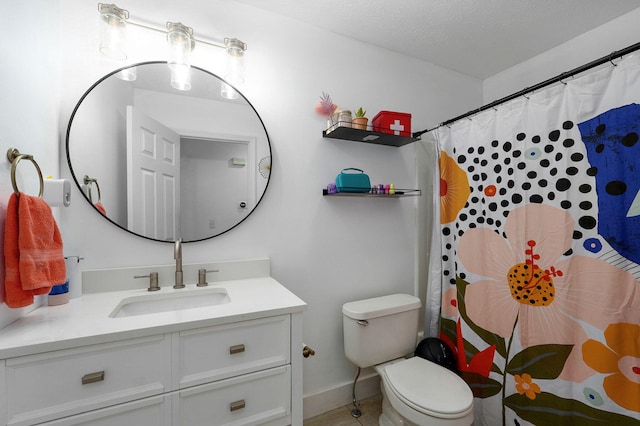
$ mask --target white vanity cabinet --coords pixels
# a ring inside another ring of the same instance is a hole
[[[255,275],[212,283],[204,290],[190,284],[184,289],[166,288],[151,294],[144,288],[89,293],[64,305],[40,307],[0,331],[0,426],[54,425],[135,426],[302,425],[302,313],[307,305],[269,275],[267,260],[240,262],[223,262],[213,265],[192,265],[194,269],[205,267],[231,275],[233,271],[256,271]],[[212,306],[115,317],[111,314],[126,300],[154,301],[153,297],[162,296],[159,300],[186,296],[189,300],[220,286],[228,296],[228,302]],[[108,270],[102,283],[118,282],[134,274],[127,270],[115,276]]]
[[[90,425],[94,426],[121,425],[151,426],[246,425],[280,425],[301,424],[301,401],[301,352],[293,349],[301,347],[300,337],[291,333],[300,328],[301,314],[288,314],[204,327],[190,328],[174,332],[23,356],[3,360],[0,369],[3,386],[0,398],[7,425],[20,426],[41,424],[53,426]]]

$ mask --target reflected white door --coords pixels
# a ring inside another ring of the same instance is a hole
[[[173,241],[179,238],[180,172],[180,138],[178,134],[131,106],[127,106],[127,196],[128,230],[155,239]]]

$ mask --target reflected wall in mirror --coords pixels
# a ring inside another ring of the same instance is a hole
[[[66,145],[68,163],[74,180],[87,201],[110,222],[136,235],[158,241],[197,241],[214,237],[230,230],[246,219],[262,199],[269,182],[271,162],[271,147],[264,123],[249,101],[240,92],[237,99],[229,100],[220,96],[223,80],[211,73],[192,66],[192,89],[187,92],[175,90],[170,84],[170,71],[165,62],[147,62],[134,65],[137,77],[133,82],[119,78],[120,69],[100,79],[83,96],[75,107],[68,126]]]

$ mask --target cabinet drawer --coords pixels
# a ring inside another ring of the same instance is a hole
[[[174,404],[174,425],[179,426],[248,425],[287,425],[291,423],[290,365],[279,367],[228,379],[179,391],[176,396],[178,400]]]
[[[171,426],[171,405],[169,396],[160,395],[113,406],[92,411],[41,424],[41,426],[123,426],[127,425],[144,426]]]
[[[9,359],[6,362],[6,394],[9,425],[21,425],[32,424],[128,401],[133,399],[160,394],[168,389],[170,377],[170,346],[163,335],[124,341],[83,347]]]
[[[281,365],[289,363],[290,355],[290,321],[288,315],[274,317],[180,332],[178,340],[177,373],[177,383],[180,389],[188,387]]]

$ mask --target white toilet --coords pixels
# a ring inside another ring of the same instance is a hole
[[[382,413],[379,419],[379,426],[429,426],[433,425],[452,426],[470,426],[473,422],[473,395],[471,389],[458,375],[444,367],[419,357],[403,358],[414,354],[416,346],[419,318],[420,299],[404,293],[351,302],[343,305],[343,321],[345,352],[347,358],[360,368],[373,367],[380,376],[383,398]]]

